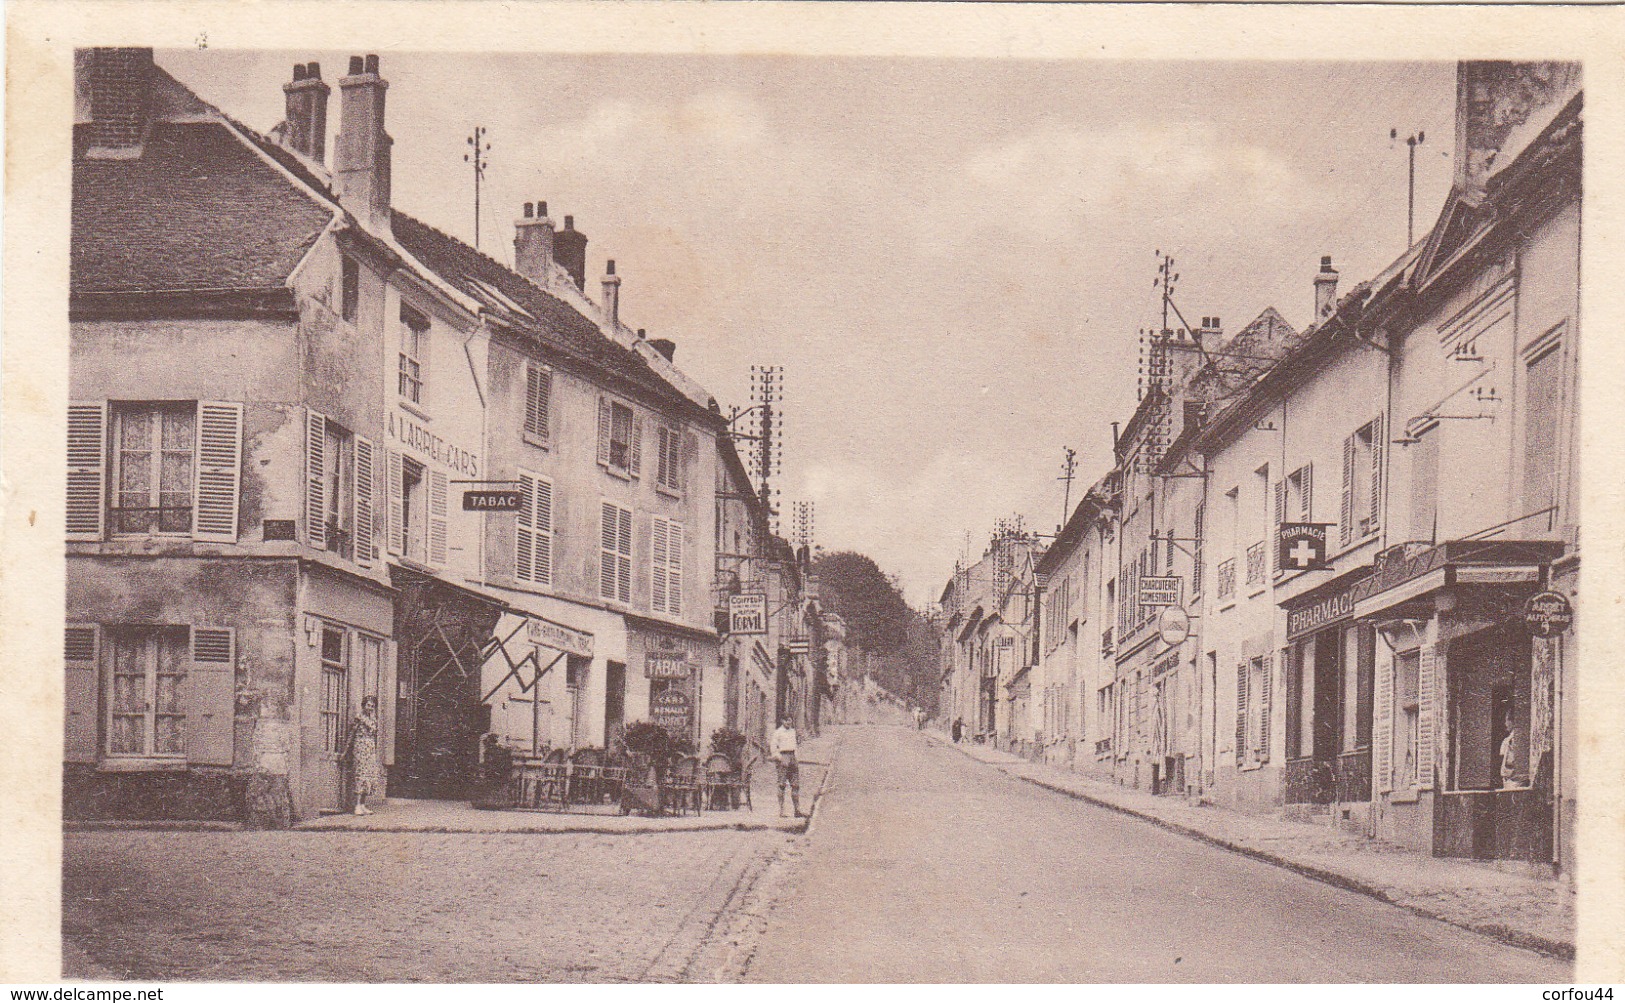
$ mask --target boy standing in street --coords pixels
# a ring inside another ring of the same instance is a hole
[[[802,817],[799,807],[799,771],[796,757],[797,735],[788,716],[783,716],[771,739],[776,767],[780,816],[784,817],[785,788],[789,789],[795,817]]]

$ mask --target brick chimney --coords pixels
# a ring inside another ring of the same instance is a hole
[[[554,259],[571,277],[578,289],[584,290],[587,236],[574,229],[573,216],[565,215],[563,229],[556,232],[554,239]]]
[[[1313,322],[1317,324],[1330,317],[1337,305],[1337,287],[1339,274],[1332,266],[1332,258],[1324,255],[1321,259],[1320,268],[1314,279],[1315,313]]]
[[[292,81],[283,85],[285,96],[284,142],[288,147],[319,164],[325,161],[325,143],[327,124],[327,106],[331,88],[322,80],[319,62],[294,65]]]
[[[341,101],[340,132],[336,139],[334,173],[340,201],[344,208],[375,230],[390,233],[391,181],[391,139],[385,131],[385,93],[389,84],[379,75],[378,55],[350,57],[348,76],[340,77]]]
[[[555,245],[555,227],[548,215],[547,202],[524,203],[522,217],[515,221],[515,270],[539,287],[546,288]]]
[[[140,156],[150,122],[150,95],[153,71],[153,48],[97,48],[89,51],[85,64],[85,83],[90,113],[88,157],[100,159],[133,159]]]
[[[616,274],[615,263],[614,259],[608,259],[606,266],[606,273],[602,280],[602,305],[605,317],[606,323],[613,328],[619,323],[618,310],[621,279]]]

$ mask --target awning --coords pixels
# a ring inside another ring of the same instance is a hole
[[[1449,586],[1539,586],[1547,565],[1562,555],[1565,546],[1559,541],[1519,541],[1463,540],[1447,542],[1406,555],[1402,550],[1383,560],[1381,554],[1370,578],[1356,586],[1352,594],[1354,616],[1362,618],[1385,612]]]

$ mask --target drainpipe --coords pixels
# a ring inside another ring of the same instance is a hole
[[[481,446],[487,471],[491,461],[489,425],[489,410],[485,394],[481,385],[478,371],[470,349],[471,342],[488,324],[483,315],[464,341],[462,346],[481,409]],[[485,561],[489,513],[483,511],[478,514],[480,522],[476,552],[476,577],[483,588],[487,583],[487,572]],[[539,692],[532,697],[539,703]]]

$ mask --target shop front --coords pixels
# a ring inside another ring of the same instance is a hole
[[[1371,576],[1354,591],[1354,614],[1377,634],[1374,771],[1376,834],[1444,856],[1555,863],[1554,817],[1556,761],[1562,747],[1555,722],[1561,720],[1558,662],[1562,628],[1538,617],[1552,562],[1562,556],[1563,544],[1549,541],[1452,541],[1434,547],[1394,548],[1380,557]]]
[[[581,684],[590,672],[595,650],[594,634],[530,612],[515,610],[504,613],[495,631],[495,643],[489,646],[482,670],[482,703],[489,707],[490,732],[499,744],[511,750],[537,756],[556,748],[572,749],[591,744],[587,726],[591,712]]]
[[[388,770],[389,796],[460,800],[473,796],[480,781],[480,749],[482,738],[490,729],[490,708],[483,700],[482,667],[506,606],[502,600],[399,565],[390,565],[390,576],[397,593],[393,623],[398,655],[395,719],[395,756]]]
[[[703,750],[708,737],[701,734],[701,706],[704,698],[705,666],[717,662],[718,639],[699,631],[643,620],[632,622],[629,617],[628,648],[629,661],[636,671],[628,674],[624,698],[628,718],[650,721],[666,729],[674,738],[688,742],[696,752]]]
[[[1281,603],[1286,612],[1286,755],[1284,790],[1289,815],[1324,816],[1365,829],[1372,787],[1371,762],[1373,690],[1377,637],[1374,627],[1354,620],[1354,594],[1372,574],[1368,565],[1349,571]]]

